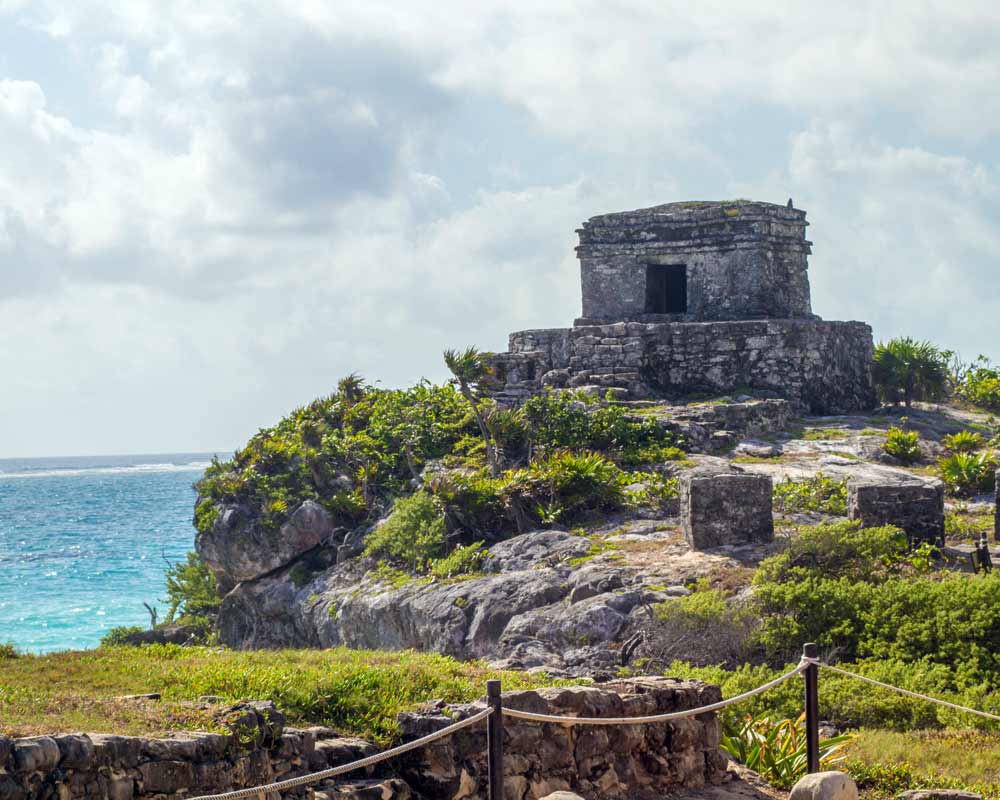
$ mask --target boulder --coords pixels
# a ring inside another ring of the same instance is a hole
[[[858,800],[858,791],[854,780],[847,774],[836,771],[825,771],[806,775],[793,786],[789,796],[789,800]]]
[[[242,581],[253,580],[287,565],[303,554],[313,549],[331,537],[337,528],[334,518],[320,504],[308,499],[298,506],[278,531],[263,529],[259,520],[245,508],[238,506],[229,506],[222,509],[211,531],[197,533],[195,545],[198,554],[215,574],[224,590]]]

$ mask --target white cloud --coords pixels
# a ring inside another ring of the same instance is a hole
[[[440,349],[469,343],[501,348],[510,329],[568,324],[580,309],[574,228],[590,215],[671,200],[747,195],[782,202],[790,193],[811,215],[814,304],[824,316],[869,318],[880,336],[911,332],[969,352],[997,347],[998,154],[1000,12],[990,3],[755,4],[663,2],[466,3],[220,2],[0,0],[0,22],[8,36],[43,36],[60,58],[34,62],[28,47],[0,64],[0,196],[0,334],[7,343],[0,368],[17,378],[0,402],[0,441],[9,454],[69,450],[164,450],[231,445],[354,369],[392,384],[440,374]],[[36,413],[28,397],[45,397],[43,439],[17,439]]]

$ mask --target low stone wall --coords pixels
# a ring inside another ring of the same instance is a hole
[[[507,396],[527,395],[547,386],[564,387],[591,385],[627,388],[633,398],[688,396],[703,393],[725,394],[745,389],[768,391],[792,401],[798,408],[816,414],[845,413],[873,407],[876,403],[871,374],[873,342],[870,327],[864,323],[795,319],[672,323],[629,322],[559,329],[521,331],[510,335],[508,353],[495,355],[495,369]]]
[[[745,545],[772,541],[773,537],[773,485],[770,476],[731,471],[724,472],[699,470],[681,478],[679,489],[682,524],[686,540],[693,549],[700,550],[729,545]]]
[[[570,727],[505,718],[505,793],[507,800],[535,800],[558,790],[571,790],[587,798],[661,798],[664,794],[681,789],[696,789],[723,781],[727,763],[719,748],[721,729],[714,713],[694,718],[644,725]],[[597,686],[504,693],[504,705],[520,710],[564,716],[642,716],[693,708],[722,700],[718,687],[695,682],[656,678],[636,678]],[[417,794],[430,798],[486,798],[485,729],[473,727],[423,750],[404,765],[403,774]],[[454,717],[442,713],[437,717],[405,715],[402,722],[409,739],[452,724]],[[462,713],[473,713],[483,706],[469,706]]]
[[[347,763],[378,752],[372,744],[319,727],[302,730],[285,728],[283,715],[271,703],[244,703],[226,714],[232,734],[186,733],[163,739],[97,734],[74,734],[13,739],[0,736],[0,797],[4,800],[156,800],[222,792],[277,781]],[[533,800],[558,789],[573,789],[588,798],[641,798],[680,788],[696,788],[723,780],[726,762],[718,749],[720,727],[714,713],[692,719],[643,726],[575,727],[505,720],[505,775],[507,799]],[[486,798],[485,725],[477,725],[392,761],[345,776],[344,782],[316,785],[316,794],[340,798]],[[652,678],[628,680],[600,686],[504,693],[504,703],[514,708],[558,715],[595,716],[638,716],[692,708],[721,700],[719,688],[701,683]],[[413,740],[483,709],[483,705],[440,706],[400,716],[404,740]],[[287,791],[284,797],[306,797],[313,789]]]
[[[860,521],[864,527],[875,527],[885,525],[894,525],[905,530],[910,541],[929,541],[944,544],[944,484],[939,480],[924,480],[915,477],[911,480],[903,479],[895,482],[887,479],[871,480],[852,480],[848,482],[847,491],[848,519]]]

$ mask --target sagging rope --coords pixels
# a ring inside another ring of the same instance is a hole
[[[804,658],[801,661],[807,665],[814,664],[820,668],[860,680],[867,683],[897,692],[897,693],[943,706],[996,721],[1000,721],[1000,716],[974,709],[898,687],[855,673],[827,664],[817,659]]]
[[[654,715],[634,717],[609,717],[605,718],[557,716],[517,710],[505,706],[502,710],[504,716],[537,722],[567,725],[606,725],[643,724],[661,722],[692,717],[719,710],[768,690],[799,674],[802,670],[809,666],[811,662],[804,659],[794,669],[756,688],[722,701],[693,709]]]
[[[242,789],[220,794],[194,797],[188,800],[241,800],[245,798],[258,797],[262,800],[268,793],[279,792],[327,779],[349,772],[367,767],[429,744],[486,719],[493,712],[490,707],[467,718],[440,730],[413,741],[360,760],[318,772],[270,784]]]

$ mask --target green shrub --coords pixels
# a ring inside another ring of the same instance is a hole
[[[809,577],[845,578],[851,581],[876,581],[900,572],[905,563],[907,544],[905,533],[896,527],[890,526],[863,529],[857,521],[835,521],[807,528],[791,540],[782,552],[761,562],[754,579],[755,585],[770,582],[793,582]]]
[[[444,550],[446,529],[444,516],[431,495],[425,492],[418,492],[409,497],[400,498],[395,501],[392,512],[385,521],[368,535],[364,555],[372,557],[383,557],[418,572],[424,571],[432,560],[441,556]]]
[[[567,449],[575,451],[595,450],[626,464],[636,465],[680,459],[684,456],[677,437],[653,418],[630,415],[622,406],[614,404],[601,404],[594,398],[578,392],[549,390],[526,400],[521,409],[532,448],[546,450]]]
[[[966,430],[942,438],[942,444],[953,453],[970,453],[975,452],[985,447],[986,443],[984,438],[980,433]]]
[[[754,613],[744,602],[728,599],[723,591],[709,588],[706,580],[701,580],[692,594],[658,603],[653,607],[655,622],[645,624],[643,651],[648,664],[667,665],[679,655],[696,651],[698,665],[719,664],[734,666],[743,662],[748,655],[747,644],[757,625]]]
[[[915,431],[907,431],[895,426],[889,428],[886,435],[886,441],[883,447],[886,453],[906,464],[914,463],[920,459],[921,455],[919,444],[919,434]]]
[[[960,365],[956,370],[955,379],[955,392],[960,399],[977,406],[991,410],[1000,411],[1000,367],[991,363],[985,356],[979,356],[971,366]]]
[[[803,480],[794,481],[787,479],[774,485],[774,504],[775,510],[783,512],[810,511],[842,516],[847,515],[847,480],[838,481],[819,473],[813,477]]]
[[[996,472],[1000,464],[995,453],[991,451],[976,453],[957,452],[940,459],[938,466],[941,478],[953,493],[960,496],[970,496],[980,493],[990,492],[994,487]]]
[[[143,628],[139,626],[117,626],[110,629],[100,640],[100,646],[105,647],[109,647],[122,646],[127,644],[127,637],[134,634],[143,632]]]
[[[478,432],[474,418],[463,396],[452,385],[437,386],[424,382],[405,390],[389,390],[365,387],[355,376],[348,376],[337,393],[295,410],[273,427],[262,430],[228,461],[214,460],[194,487],[198,493],[194,522],[199,531],[209,531],[222,505],[231,504],[246,509],[265,531],[276,531],[305,499],[317,501],[349,526],[379,513],[382,506],[378,498],[407,492],[416,472],[430,460],[447,456],[462,437]]]
[[[215,576],[196,553],[188,552],[185,561],[172,564],[166,572],[166,588],[169,605],[166,622],[172,623],[181,615],[185,622],[207,621],[213,619],[217,614],[221,601]]]
[[[14,659],[20,657],[20,653],[12,643],[0,643],[0,661]]]
[[[805,717],[804,713],[797,718],[773,721],[768,717],[759,718],[748,717],[740,728],[732,734],[723,734],[720,747],[736,760],[763,777],[771,784],[780,788],[788,789],[807,772]],[[840,752],[846,742],[851,741],[852,735],[839,735],[821,741],[819,751],[821,769],[828,770],[833,769],[845,758]]]
[[[886,343],[880,343],[875,347],[873,377],[876,388],[883,402],[898,404],[903,401],[908,408],[914,400],[937,401],[943,398],[947,390],[949,375],[948,363],[953,354],[949,351],[942,350],[927,342],[906,337],[893,339]]]
[[[820,671],[820,710],[822,717],[842,728],[879,728],[901,731],[975,723],[982,727],[991,727],[984,720],[861,682],[854,678],[826,671]],[[941,664],[909,663],[873,659],[838,665],[852,672],[907,689],[972,707],[990,710],[996,702],[987,700],[974,690],[955,691],[952,679],[952,668]],[[721,687],[723,697],[731,697],[754,688],[794,668],[791,662],[773,668],[745,663],[731,670],[718,666],[700,667],[676,660],[666,670],[667,675],[703,680]],[[777,718],[794,717],[801,713],[803,705],[801,680],[791,679],[766,692],[720,712],[725,730],[731,734],[739,729],[746,715]]]
[[[483,547],[484,542],[480,541],[469,545],[457,547],[448,555],[432,562],[430,568],[431,574],[438,578],[445,579],[466,575],[473,575],[480,571],[485,554]]]

